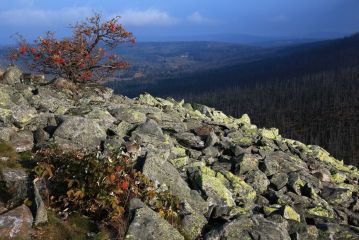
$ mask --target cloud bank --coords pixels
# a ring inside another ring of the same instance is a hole
[[[210,24],[214,22],[214,21],[201,15],[198,11],[193,12],[192,14],[187,17],[187,21],[193,24]]]
[[[169,26],[177,24],[180,20],[170,15],[166,12],[158,9],[152,8],[149,9],[143,10],[137,10],[129,9],[123,12],[120,12],[118,15],[122,16],[122,22],[126,25],[134,26],[138,27],[147,26]]]
[[[84,7],[77,7],[73,8],[60,9],[55,11],[53,10],[31,9],[16,9],[4,11],[0,12],[0,23],[4,24],[16,26],[39,26],[56,24],[61,23],[72,23],[83,18],[92,14],[92,10],[88,8]]]

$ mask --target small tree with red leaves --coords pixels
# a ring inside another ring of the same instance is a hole
[[[56,39],[54,33],[48,32],[43,36],[34,41],[34,44],[30,44],[20,35],[18,35],[19,47],[13,50],[11,54],[12,60],[23,60],[32,70],[43,73],[65,78],[76,83],[101,82],[114,75],[119,71],[128,68],[128,62],[122,59],[118,55],[111,53],[114,48],[120,44],[128,42],[135,43],[135,39],[130,32],[127,32],[119,22],[120,17],[115,17],[108,21],[102,21],[100,14],[96,13],[91,17],[87,18],[87,21],[81,22],[73,26],[73,33],[72,37],[59,40]]]

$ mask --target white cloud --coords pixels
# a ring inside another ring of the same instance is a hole
[[[197,24],[209,24],[214,22],[214,21],[201,15],[197,10],[196,12],[194,12],[190,15],[187,17],[187,19],[190,23]]]
[[[151,9],[141,10],[137,10],[129,9],[125,11],[118,14],[122,17],[122,21],[125,25],[140,26],[168,26],[177,24],[180,21],[176,18],[171,16],[166,12],[158,9],[150,8]]]
[[[0,12],[0,22],[5,23],[10,25],[21,26],[41,26],[48,25],[56,23],[72,23],[75,21],[80,20],[87,16],[91,15],[92,11],[91,9],[83,7],[79,7],[75,8],[69,8],[56,10],[28,9],[17,9],[4,11]]]

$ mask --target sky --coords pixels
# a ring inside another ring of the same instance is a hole
[[[29,39],[33,39],[47,31],[55,31],[60,38],[70,34],[69,25],[84,19],[95,11],[101,13],[106,19],[118,15],[122,16],[121,23],[137,37],[138,41],[194,40],[205,40],[210,36],[219,41],[234,38],[238,35],[247,35],[282,38],[297,38],[332,34],[347,35],[359,31],[359,0],[152,0],[34,0],[0,0],[0,44],[7,44],[13,41],[11,37],[16,33],[20,33]]]

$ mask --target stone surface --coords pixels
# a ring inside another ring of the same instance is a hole
[[[131,204],[130,208],[134,216],[126,234],[125,239],[134,240],[166,240],[170,239],[177,240],[184,240],[184,237],[172,226],[165,220],[159,216],[159,214],[155,212],[141,202],[142,203],[136,203],[136,201],[141,201],[138,199],[133,199],[130,204]]]
[[[66,148],[76,148],[95,149],[99,148],[100,144],[102,140],[106,139],[107,134],[105,129],[100,126],[96,121],[82,117],[74,116],[66,118],[64,121],[56,130],[54,134],[55,141],[60,145]]]
[[[32,214],[29,208],[25,205],[21,205],[21,206],[10,211],[4,214],[0,215],[0,238],[3,239],[31,239],[31,234],[33,231],[31,227],[33,220]]]
[[[34,137],[32,132],[30,131],[22,131],[18,132],[11,137],[10,142],[17,152],[23,152],[32,150],[32,149],[34,146]]]
[[[196,136],[192,133],[186,132],[182,133],[178,133],[174,135],[178,142],[182,145],[186,147],[197,149],[199,149],[204,148],[205,144],[204,141],[202,141],[200,137]]]
[[[270,182],[275,188],[277,190],[279,190],[283,188],[288,182],[288,175],[284,173],[278,173],[276,174],[275,174],[271,177]]]
[[[11,208],[17,206],[23,202],[27,198],[28,194],[28,190],[29,178],[26,172],[22,169],[2,168],[0,171],[0,187],[1,189],[0,200],[5,203],[7,207]]]
[[[21,82],[22,72],[18,67],[14,66],[10,66],[4,73],[2,77],[2,81],[7,84],[12,85],[16,84]]]
[[[36,226],[47,223],[48,221],[48,217],[46,207],[41,195],[40,194],[39,188],[41,187],[41,180],[39,179],[34,179],[33,183],[34,195],[34,204],[36,211],[34,223],[35,227]]]
[[[158,214],[140,202],[133,203],[131,209],[130,227],[127,237],[131,239],[234,239],[358,239],[359,187],[359,172],[357,168],[345,165],[319,146],[306,145],[298,141],[280,137],[278,129],[261,129],[251,123],[246,113],[240,118],[234,118],[207,106],[187,103],[169,98],[164,99],[145,94],[133,99],[113,94],[111,89],[95,86],[83,86],[79,88],[71,84],[54,84],[44,85],[22,82],[18,72],[14,67],[8,71],[8,85],[3,80],[0,84],[0,139],[12,143],[19,152],[32,150],[56,144],[60,147],[95,152],[100,159],[113,151],[130,156],[136,167],[154,183],[155,191],[168,190],[180,200],[182,210],[178,213],[182,221],[178,226],[172,226]],[[42,200],[48,197],[43,195],[41,184],[36,184],[28,194],[29,178],[23,169],[10,168],[6,165],[16,166],[15,162],[19,157],[3,159],[0,166],[0,214],[19,206],[28,196],[32,200],[36,226],[46,222],[46,209]]]

